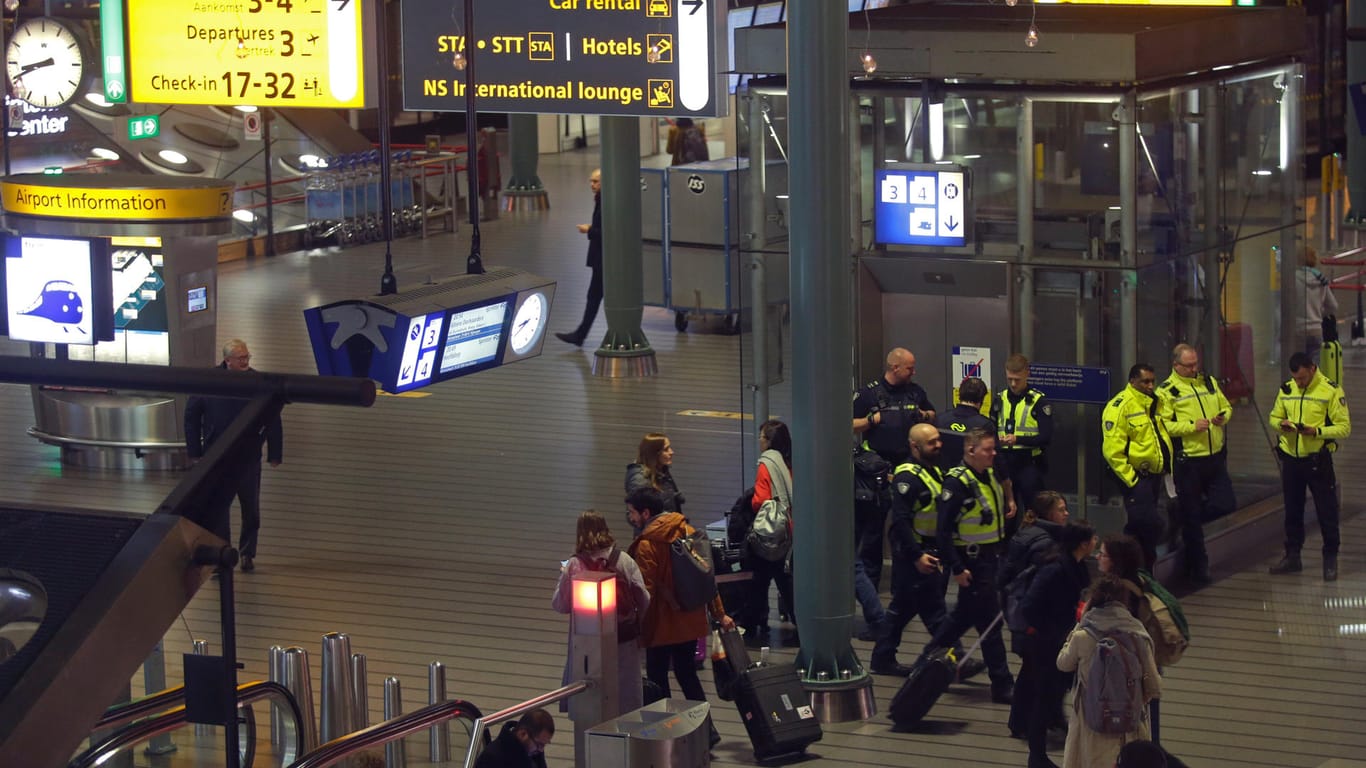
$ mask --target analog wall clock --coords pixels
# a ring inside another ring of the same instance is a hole
[[[513,320],[510,340],[512,351],[519,355],[527,352],[539,338],[547,320],[547,303],[543,294],[538,292],[529,295],[518,309]]]
[[[47,108],[62,106],[77,96],[84,81],[86,72],[82,46],[76,31],[65,23],[49,17],[40,17],[23,21],[15,30],[6,47],[6,69],[14,95],[36,107]]]

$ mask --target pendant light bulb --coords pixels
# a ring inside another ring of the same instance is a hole
[[[658,63],[661,56],[660,46],[658,44],[654,44],[649,47],[647,54],[647,61],[650,63]]]
[[[1018,4],[1018,0],[1005,0],[1006,5],[1009,7],[1014,7]]]
[[[862,67],[866,74],[872,74],[876,72],[878,65],[874,56],[869,52],[865,52],[862,54],[861,59]]]
[[[1031,23],[1025,39],[1026,46],[1032,48],[1038,45],[1039,39],[1038,27]]]
[[[453,65],[456,70],[462,71],[466,69],[467,61],[463,52],[458,51],[453,54]]]

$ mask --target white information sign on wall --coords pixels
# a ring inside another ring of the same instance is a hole
[[[957,389],[964,379],[974,377],[982,379],[987,388],[987,396],[983,403],[982,412],[987,413],[994,389],[991,374],[992,369],[991,352],[990,347],[966,346],[953,346],[949,381],[953,388],[952,401],[957,404]]]

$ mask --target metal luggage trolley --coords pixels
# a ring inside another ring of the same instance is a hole
[[[311,247],[339,236],[344,216],[341,185],[335,170],[335,157],[316,164],[308,173],[305,186],[306,246]]]

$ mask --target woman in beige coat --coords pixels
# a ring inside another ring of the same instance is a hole
[[[1063,768],[1112,768],[1121,747],[1129,741],[1149,738],[1148,703],[1160,696],[1160,678],[1153,651],[1152,641],[1141,623],[1130,612],[1126,604],[1128,591],[1122,581],[1106,573],[1095,585],[1081,624],[1074,629],[1057,657],[1058,670],[1078,673],[1078,681],[1064,754]],[[1125,734],[1105,734],[1091,730],[1084,721],[1081,710],[1084,689],[1087,684],[1092,658],[1097,650],[1096,638],[1081,625],[1089,624],[1092,629],[1102,633],[1123,632],[1135,635],[1142,665],[1143,705],[1140,718],[1133,731]]]

